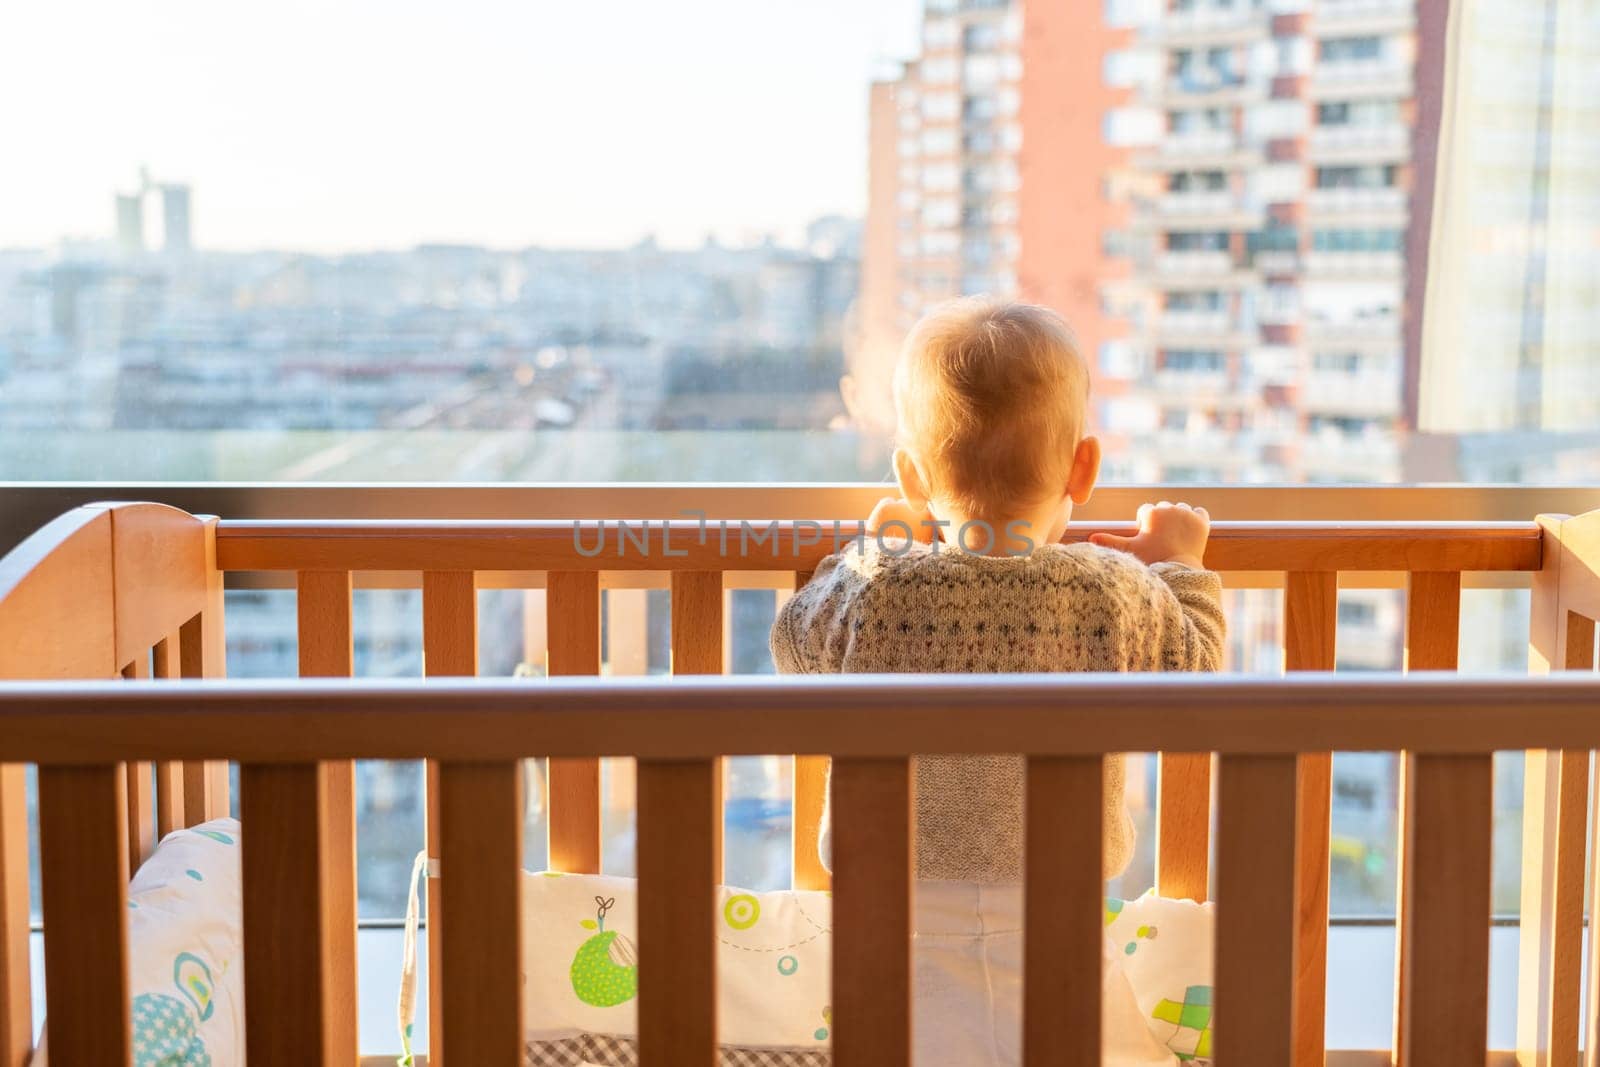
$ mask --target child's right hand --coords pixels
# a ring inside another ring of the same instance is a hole
[[[1206,509],[1163,501],[1158,504],[1141,506],[1137,514],[1138,532],[1132,537],[1101,533],[1091,534],[1090,541],[1095,544],[1128,552],[1147,564],[1169,562],[1203,570],[1203,558],[1209,532],[1209,515]]]

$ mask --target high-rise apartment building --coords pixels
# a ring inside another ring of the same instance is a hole
[[[189,185],[168,184],[160,187],[163,219],[163,250],[170,254],[181,254],[192,251],[191,195]]]
[[[1107,480],[1223,483],[1393,481],[1400,477],[1406,352],[1419,346],[1443,60],[1444,0],[1117,0],[1105,4],[940,0],[926,7],[921,56],[872,90],[869,200],[858,349],[851,358],[852,376],[887,397],[888,367],[904,330],[928,305],[957,294],[986,293],[1043,302],[1066,313],[1094,365],[1095,428],[1107,442]],[[1395,666],[1393,598],[1346,593],[1349,635],[1340,658],[1353,665]]]
[[[144,207],[142,194],[123,195],[118,193],[115,198],[115,209],[117,244],[118,252],[124,255],[137,255],[144,250]]]
[[[1432,123],[1417,123],[1417,27],[1443,0],[1181,0],[1083,5],[945,0],[927,6],[921,56],[897,80],[874,87],[870,199],[862,322],[880,335],[859,354],[892,352],[897,334],[931,303],[955,294],[985,292],[1042,301],[1066,312],[1095,363],[1098,424],[1115,458],[1109,477],[1172,481],[1390,481],[1398,477],[1409,292],[1408,251],[1426,247],[1431,174],[1418,175],[1417,159],[1431,166]]]
[[[1018,206],[1021,123],[1022,24],[1020,6],[1010,0],[927,0],[922,28],[922,54],[894,79],[873,85],[870,105],[869,194],[857,339],[850,354],[851,382],[846,396],[856,420],[875,429],[893,423],[887,408],[888,370],[902,335],[928,305],[968,292],[1015,292],[1018,285]]]
[[[118,250],[123,256],[137,256],[145,251],[145,222],[148,199],[158,192],[161,209],[162,250],[170,255],[187,253],[193,248],[190,186],[178,184],[153,185],[147,169],[141,168],[138,187],[132,193],[115,195],[117,244]]]
[[[1109,196],[1128,205],[1126,224],[1113,235],[1131,271],[1102,290],[1104,313],[1127,329],[1100,349],[1102,379],[1128,383],[1121,395],[1108,397],[1101,412],[1113,453],[1131,457],[1125,477],[1228,482],[1313,481],[1392,481],[1398,473],[1408,234],[1414,215],[1416,0],[1319,0],[1306,3],[1183,2],[1130,17],[1133,41],[1104,62],[1107,73],[1132,90],[1129,101],[1106,117],[1105,137],[1126,149],[1126,163],[1108,177]]]

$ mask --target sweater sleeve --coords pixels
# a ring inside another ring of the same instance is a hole
[[[1215,571],[1189,569],[1179,564],[1157,563],[1150,570],[1167,585],[1176,599],[1179,617],[1165,630],[1161,652],[1162,670],[1215,672],[1222,669],[1225,620],[1221,605],[1221,578]]]
[[[833,555],[822,560],[810,581],[787,600],[775,619],[769,642],[777,674],[840,673],[848,637],[848,614],[857,577],[851,569],[841,565],[841,556]]]
[[[1124,872],[1133,858],[1136,840],[1136,829],[1125,799],[1125,757],[1119,754],[1105,756],[1103,776],[1103,877],[1109,881]]]
[[[843,656],[848,640],[848,611],[858,581],[853,571],[841,564],[841,557],[835,555],[824,558],[810,581],[786,601],[775,620],[770,637],[770,647],[778,674],[838,673],[842,670]],[[824,805],[819,831],[818,852],[823,867],[831,873],[831,760],[825,782]]]

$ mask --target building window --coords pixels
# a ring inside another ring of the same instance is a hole
[[[1373,61],[1380,59],[1382,54],[1382,39],[1377,36],[1357,36],[1326,39],[1321,42],[1320,57],[1324,62],[1335,63]]]
[[[1313,415],[1307,421],[1307,429],[1313,436],[1322,435],[1330,435],[1345,438],[1357,438],[1382,429],[1384,424],[1380,420],[1344,415]]]
[[[1373,626],[1377,620],[1377,608],[1375,604],[1365,601],[1347,600],[1340,598],[1337,607],[1337,621],[1338,625],[1361,626]]]
[[[1221,351],[1209,349],[1166,349],[1160,353],[1160,366],[1164,371],[1183,373],[1221,373],[1225,368],[1225,357]],[[1166,416],[1185,415],[1184,409],[1169,409]],[[1167,428],[1184,428],[1183,424],[1176,427],[1168,426]]]
[[[1171,192],[1208,192],[1225,191],[1228,185],[1226,172],[1219,170],[1181,171],[1173,173],[1168,180],[1168,187]]]
[[[1403,249],[1404,232],[1398,229],[1320,229],[1313,232],[1312,249],[1321,252],[1354,252],[1358,253],[1399,252]]]
[[[1395,165],[1366,164],[1358,165],[1323,166],[1315,169],[1315,187],[1321,189],[1361,189],[1390,188],[1395,185],[1398,169]]]
[[[1166,247],[1168,251],[1184,252],[1228,251],[1229,247],[1229,234],[1224,231],[1179,231],[1168,233],[1166,237]]]
[[[1317,105],[1316,120],[1319,126],[1354,126],[1366,127],[1398,123],[1401,118],[1399,101],[1390,100],[1324,102]]]
[[[1230,109],[1218,108],[1198,108],[1173,111],[1169,113],[1169,126],[1173,134],[1187,134],[1222,131],[1231,131],[1233,127],[1233,117]]]
[[[1177,291],[1168,293],[1165,298],[1164,309],[1171,311],[1219,311],[1225,307],[1225,296],[1217,290],[1197,290],[1195,291]]]
[[[963,48],[969,52],[982,52],[997,49],[1003,42],[1002,26],[993,22],[981,22],[967,26],[962,34]]]
[[[979,129],[965,134],[963,138],[964,150],[971,154],[978,155],[986,155],[994,153],[997,149],[999,144],[999,138],[995,131],[988,129]]]
[[[1247,234],[1247,249],[1252,254],[1267,252],[1294,252],[1298,250],[1300,237],[1296,227],[1270,223],[1266,228]]]

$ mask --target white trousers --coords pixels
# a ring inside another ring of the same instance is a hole
[[[1010,1067],[1021,1063],[1021,1019],[1023,946],[1021,886],[919,880],[916,885],[914,947],[914,1061],[921,1067]],[[1177,1057],[1155,1040],[1140,1011],[1118,957],[1108,939],[1103,982],[1102,1047],[1105,1067],[1173,1067]]]

